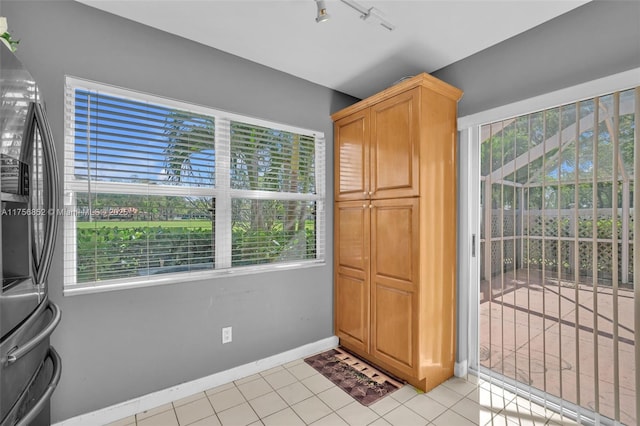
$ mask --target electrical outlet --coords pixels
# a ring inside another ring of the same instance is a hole
[[[232,327],[226,327],[222,328],[222,343],[224,344],[232,342]]]

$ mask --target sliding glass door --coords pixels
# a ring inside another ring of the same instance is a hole
[[[479,243],[478,247],[479,281],[478,309],[479,344],[476,365],[480,372],[510,383],[553,404],[595,419],[610,419],[627,424],[637,424],[636,353],[636,319],[638,315],[634,277],[634,201],[636,157],[640,116],[640,88],[618,92],[482,125],[472,133],[480,143]]]

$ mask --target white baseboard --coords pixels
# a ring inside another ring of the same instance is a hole
[[[468,373],[468,362],[469,361],[465,360],[461,362],[456,362],[454,365],[454,375],[457,377],[466,377]]]
[[[149,394],[95,411],[74,417],[55,424],[55,426],[84,426],[103,425],[197,393],[267,370],[276,366],[318,353],[338,346],[338,339],[335,335],[303,346],[221,372]]]

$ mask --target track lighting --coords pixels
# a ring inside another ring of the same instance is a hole
[[[373,7],[368,8],[360,4],[353,0],[341,0],[341,2],[355,10],[361,14],[360,16],[362,20],[371,23],[376,23],[380,25],[390,31],[392,31],[395,29],[395,25],[383,18],[381,11]]]
[[[367,12],[361,15],[361,19],[369,23],[378,24],[390,31],[392,31],[395,29],[395,25],[394,25],[383,18],[379,10],[373,7],[370,7]]]
[[[395,30],[395,25],[385,19],[384,18],[380,10],[373,7],[368,8],[352,0],[342,0],[340,1],[360,13],[360,18],[366,22],[378,24],[390,31]],[[317,7],[317,13],[316,22],[322,22],[327,21],[330,17],[326,9],[325,0],[315,0]]]
[[[330,17],[330,16],[327,12],[325,2],[324,0],[315,0],[317,7],[317,16],[315,20],[318,23],[327,21]]]

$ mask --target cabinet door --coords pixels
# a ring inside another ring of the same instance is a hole
[[[334,290],[335,304],[335,333],[346,347],[369,352],[370,291],[369,270],[369,255],[370,247],[369,238],[370,216],[368,204],[361,201],[335,203],[335,286]]]
[[[369,117],[369,110],[365,109],[337,121],[334,126],[335,150],[334,156],[335,160],[335,193],[336,201],[363,199],[368,198],[369,184],[369,147],[368,143],[370,130]]]
[[[378,359],[412,376],[417,370],[418,321],[419,237],[418,211],[419,207],[418,198],[402,198],[404,199],[376,200],[372,202],[371,219],[372,343],[372,354]]]
[[[370,169],[371,177],[370,189],[372,198],[376,199],[417,196],[419,192],[418,184],[419,180],[419,89],[412,89],[371,107],[371,128],[370,157],[371,165]]]

